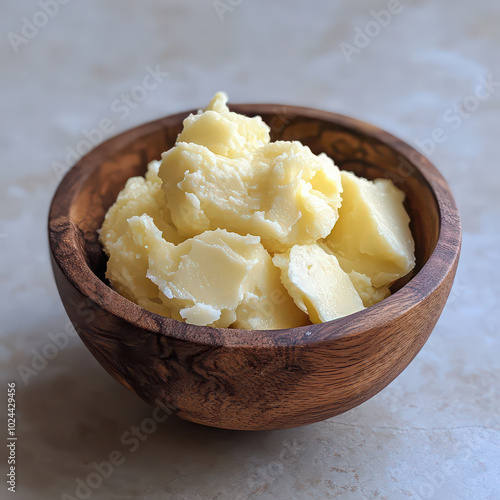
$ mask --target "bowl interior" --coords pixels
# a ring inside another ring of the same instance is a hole
[[[412,273],[392,285],[392,292],[396,291],[409,281],[424,265],[432,254],[438,240],[440,215],[437,201],[429,184],[411,156],[422,157],[396,138],[374,127],[343,116],[301,108],[269,105],[231,105],[232,110],[253,116],[258,114],[271,126],[271,140],[299,140],[317,154],[323,152],[330,156],[341,169],[351,170],[358,175],[371,179],[383,177],[391,180],[406,193],[405,205],[411,219],[411,228],[416,248],[416,267]],[[80,161],[76,168],[86,168],[85,175],[79,176],[78,185],[74,186],[74,197],[70,209],[70,217],[79,229],[79,245],[88,265],[98,278],[105,283],[106,257],[98,240],[98,230],[102,225],[105,214],[130,176],[144,175],[148,161],[160,158],[161,153],[173,146],[176,138],[182,127],[182,121],[189,113],[181,113],[142,126],[124,133],[101,145]]]

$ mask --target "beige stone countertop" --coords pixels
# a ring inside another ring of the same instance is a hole
[[[2,3],[0,21],[1,176],[0,191],[1,314],[0,349],[2,400],[0,406],[2,437],[7,431],[7,382],[17,382],[16,496],[7,491],[7,451],[0,455],[0,497],[26,500],[81,499],[213,500],[264,499],[297,500],[338,499],[432,499],[496,500],[500,498],[500,342],[499,322],[500,120],[500,3],[494,0],[431,2],[426,0],[320,1],[208,0],[204,1],[116,0],[23,0]],[[461,212],[464,233],[462,255],[452,295],[431,337],[414,361],[392,384],[369,401],[340,416],[309,426],[281,431],[249,433],[204,428],[170,417],[143,440],[133,436],[133,429],[151,415],[152,409],[113,380],[100,366],[78,338],[65,336],[67,343],[48,358],[40,354],[56,334],[64,332],[68,321],[55,287],[49,261],[46,228],[48,206],[61,172],[73,161],[69,153],[89,137],[96,142],[134,126],[171,113],[203,106],[217,90],[226,90],[232,102],[269,102],[310,106],[349,115],[376,124],[421,149],[447,178]],[[121,462],[98,475],[88,476],[116,450]],[[144,92],[143,78],[152,71],[157,83]],[[108,119],[108,129],[97,133],[101,120]],[[30,367],[29,377],[20,367]]]

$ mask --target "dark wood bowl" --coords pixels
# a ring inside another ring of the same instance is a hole
[[[335,321],[287,330],[255,331],[195,326],[154,314],[129,301],[111,289],[105,278],[106,258],[97,238],[106,212],[129,177],[144,174],[148,163],[173,145],[188,111],[139,126],[104,142],[80,160],[61,181],[52,201],[49,217],[49,236],[53,270],[60,295],[69,316],[84,343],[106,370],[127,388],[154,406],[165,406],[181,418],[204,425],[230,429],[260,430],[285,428],[318,422],[351,409],[375,395],[404,370],[426,342],[441,313],[451,289],[460,253],[461,229],[458,211],[447,183],[431,163],[407,144],[374,126],[343,116],[313,109],[288,106],[255,104],[230,106],[232,110],[251,116],[259,114],[271,127],[273,140],[300,140],[316,153],[325,152],[342,168],[368,178],[387,177],[406,193],[406,204],[416,245],[416,267],[413,274],[393,285],[393,295],[376,305]]]

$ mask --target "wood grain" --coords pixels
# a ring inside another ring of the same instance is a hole
[[[376,394],[401,373],[424,345],[441,313],[451,288],[460,254],[461,231],[459,215],[450,190],[442,176],[424,157],[399,139],[370,125],[343,116],[307,108],[273,105],[233,105],[232,110],[252,116],[259,114],[271,126],[273,139],[300,140],[316,153],[325,152],[341,167],[369,178],[388,177],[407,193],[406,204],[416,245],[417,266],[412,274],[394,285],[392,296],[371,308],[331,322],[288,330],[253,331],[193,326],[156,315],[141,308],[113,291],[104,278],[106,258],[99,244],[97,231],[101,226],[106,212],[130,176],[144,174],[148,162],[173,145],[188,112],[167,117],[138,127],[103,143],[78,162],[62,180],[53,198],[49,216],[49,237],[54,276],[67,313],[85,344],[106,370],[125,386],[152,405],[165,405],[183,419],[220,428],[254,430],[286,428],[316,422],[349,410]]]

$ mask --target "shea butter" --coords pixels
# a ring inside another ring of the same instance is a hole
[[[165,203],[160,181],[157,175],[160,161],[152,161],[148,166],[148,170],[145,177],[136,177],[130,178],[112,206],[107,213],[100,234],[100,240],[108,257],[106,276],[117,292],[147,309],[162,315],[170,316],[170,311],[158,300],[158,288],[146,277],[147,261],[142,253],[142,248],[136,245],[131,234],[128,221],[131,217],[146,214],[150,216],[165,238],[172,243],[178,243],[183,240],[172,223],[168,209]]]
[[[150,161],[145,176],[130,178],[106,215],[100,234],[100,240],[108,257],[106,276],[116,291],[146,309],[164,316],[196,325],[250,329],[281,329],[328,321],[371,307],[390,295],[389,286],[415,266],[414,245],[404,204],[404,193],[386,179],[370,181],[340,170],[325,153],[317,155],[298,141],[270,141],[270,127],[259,117],[249,117],[229,111],[225,94],[217,93],[205,110],[187,117],[173,147],[163,153],[161,161]]]
[[[342,270],[335,256],[326,252],[317,244],[311,245],[295,245],[286,254],[278,254],[273,257],[274,264],[280,268],[282,281],[289,293],[301,310],[307,313],[314,324],[332,320],[364,309],[363,303],[348,275]]]
[[[326,154],[314,155],[309,148],[296,141],[269,142],[269,127],[259,118],[249,118],[229,111],[219,94],[213,100],[208,110],[185,120],[185,129],[178,137],[176,145],[163,155],[159,175],[162,180],[167,204],[179,233],[186,237],[191,237],[204,231],[222,228],[244,235],[248,233],[261,237],[263,243],[270,252],[283,251],[296,244],[314,243],[330,233],[338,217],[342,190],[339,170]]]
[[[386,286],[410,272],[415,265],[414,242],[409,227],[410,219],[403,205],[405,194],[388,179],[376,179],[372,181],[357,177],[354,173],[343,171],[341,175],[343,191],[339,219],[326,241],[327,245],[337,257],[343,269],[347,272],[355,271],[367,277],[375,288]]]
[[[291,298],[287,296],[279,278],[279,272],[273,265],[270,256],[256,236],[243,236],[223,230],[207,231],[178,245],[166,241],[150,216],[145,214],[128,220],[133,241],[139,247],[147,260],[146,278],[158,287],[160,300],[169,310],[172,318],[185,320],[191,324],[228,327],[237,321],[238,327],[261,329],[266,327],[287,328],[306,323],[308,318],[298,310]],[[256,297],[263,302],[272,302],[272,295],[277,292],[287,299],[278,307],[274,307],[270,317],[255,310],[253,314],[243,314],[237,319],[237,308],[243,309]]]

